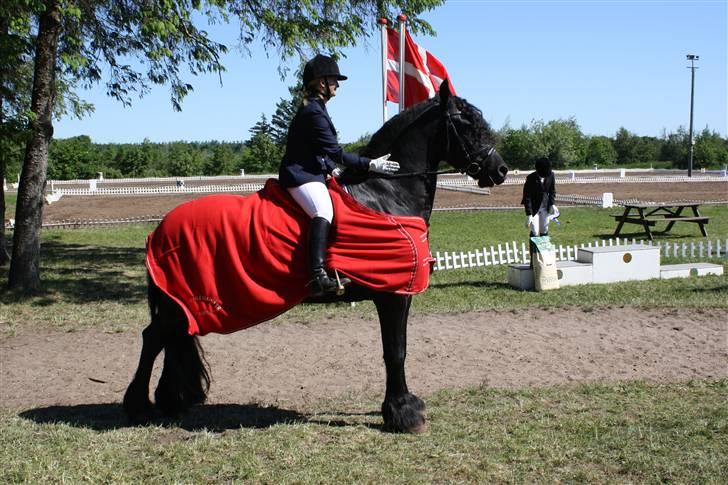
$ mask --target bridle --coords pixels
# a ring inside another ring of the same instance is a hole
[[[462,119],[462,114],[460,110],[454,109],[448,109],[445,119],[445,131],[446,141],[445,143],[446,151],[449,152],[450,146],[450,132],[452,132],[458,143],[460,149],[465,156],[467,163],[465,167],[459,171],[477,180],[479,180],[485,170],[487,163],[495,153],[495,146],[486,144],[482,147],[476,150],[472,151],[468,149],[452,118],[458,119]],[[494,186],[495,184],[490,175],[486,172],[485,174]]]
[[[481,148],[474,151],[468,150],[462,137],[459,133],[452,118],[461,119],[462,115],[461,111],[454,108],[448,110],[445,117],[445,153],[448,153],[450,148],[450,131],[454,134],[455,138],[458,142],[460,149],[466,157],[467,165],[463,168],[440,170],[428,170],[412,172],[389,174],[379,174],[369,173],[367,178],[375,178],[394,179],[421,176],[448,174],[460,172],[469,176],[477,180],[481,177],[490,158],[496,153],[494,145],[485,145]],[[486,172],[485,174],[490,180],[492,185],[496,185],[491,176]],[[482,158],[481,164],[476,160]],[[427,112],[423,112],[419,117],[423,116]],[[485,157],[481,156],[485,153]]]

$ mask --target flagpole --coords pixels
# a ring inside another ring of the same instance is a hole
[[[388,19],[382,17],[377,21],[381,26],[381,51],[382,73],[382,82],[383,124],[386,123],[388,117],[387,108],[387,76],[388,78],[387,69],[388,55],[387,51],[388,47],[387,30]]]
[[[400,40],[399,51],[399,110],[400,114],[404,110],[405,102],[405,45],[406,25],[407,15],[400,13],[397,18],[400,28],[399,36]]]

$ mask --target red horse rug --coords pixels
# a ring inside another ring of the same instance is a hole
[[[147,239],[147,268],[154,283],[182,307],[188,319],[189,335],[233,332],[273,318],[304,300],[309,294],[308,283],[310,276],[307,262],[309,218],[278,182],[270,178],[262,190],[249,196],[212,195],[182,204],[168,213],[158,227]],[[395,216],[375,211],[360,204],[332,180],[329,184],[335,214],[328,247],[327,266],[350,278],[356,283],[375,290],[409,295],[421,292],[427,288],[434,261],[429,250],[427,226],[423,218]]]

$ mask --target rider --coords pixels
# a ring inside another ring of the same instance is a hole
[[[530,229],[530,236],[547,236],[549,221],[558,216],[558,210],[554,204],[556,192],[555,187],[555,179],[549,158],[542,157],[535,161],[535,171],[527,176],[523,189],[523,197],[521,202],[524,206],[526,215],[526,227]],[[532,255],[535,251],[533,242],[530,242],[530,251]]]
[[[337,163],[349,167],[387,174],[392,174],[399,170],[399,163],[388,160],[389,154],[373,160],[356,154],[344,152],[337,139],[336,130],[326,110],[326,103],[334,96],[339,85],[338,81],[348,79],[340,74],[339,67],[333,58],[319,54],[306,63],[303,73],[303,102],[289,126],[286,149],[279,171],[279,182],[287,189],[294,199],[312,220],[309,235],[309,264],[312,277],[310,284],[313,296],[336,292],[338,286],[337,281],[329,276],[324,268],[325,257],[330,227],[334,216],[332,203],[325,182],[326,176],[331,174]],[[344,277],[342,284],[351,282]]]

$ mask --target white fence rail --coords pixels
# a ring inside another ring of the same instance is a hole
[[[53,193],[65,196],[92,196],[94,195],[105,196],[113,195],[118,196],[159,195],[180,194],[207,193],[224,193],[255,192],[261,190],[264,184],[260,183],[246,183],[244,184],[221,185],[185,186],[131,187],[116,187],[89,189],[90,188],[56,188]]]
[[[662,256],[711,258],[718,257],[728,258],[728,239],[724,240],[693,241],[689,242],[654,242],[640,240],[615,238],[617,239],[599,240],[593,242],[577,245],[559,245],[554,248],[557,261],[576,260],[578,249],[588,247],[611,246],[623,244],[642,244],[660,247]],[[475,250],[446,252],[437,251],[433,256],[436,260],[434,270],[445,270],[482,267],[516,263],[528,263],[530,259],[527,243],[513,241],[509,243],[503,243]]]
[[[161,195],[177,193],[204,193],[252,191],[260,190],[263,184],[258,180],[277,177],[273,173],[242,176],[155,177],[141,178],[72,180],[48,180],[49,191],[69,196],[110,195]],[[664,174],[644,175],[630,175],[604,171],[576,171],[556,171],[558,184],[654,183],[677,182],[728,182],[728,177],[722,173],[701,174],[692,176]],[[464,175],[445,175],[438,178],[438,187],[467,190],[473,189],[479,192],[488,192],[477,187],[477,182]],[[503,185],[522,185],[525,180],[525,173],[512,173],[507,178]],[[5,190],[16,190],[18,183],[10,184]],[[210,185],[196,185],[207,181]],[[230,183],[238,180],[242,183]],[[149,187],[156,184],[160,187]],[[250,182],[241,182],[248,179]]]

